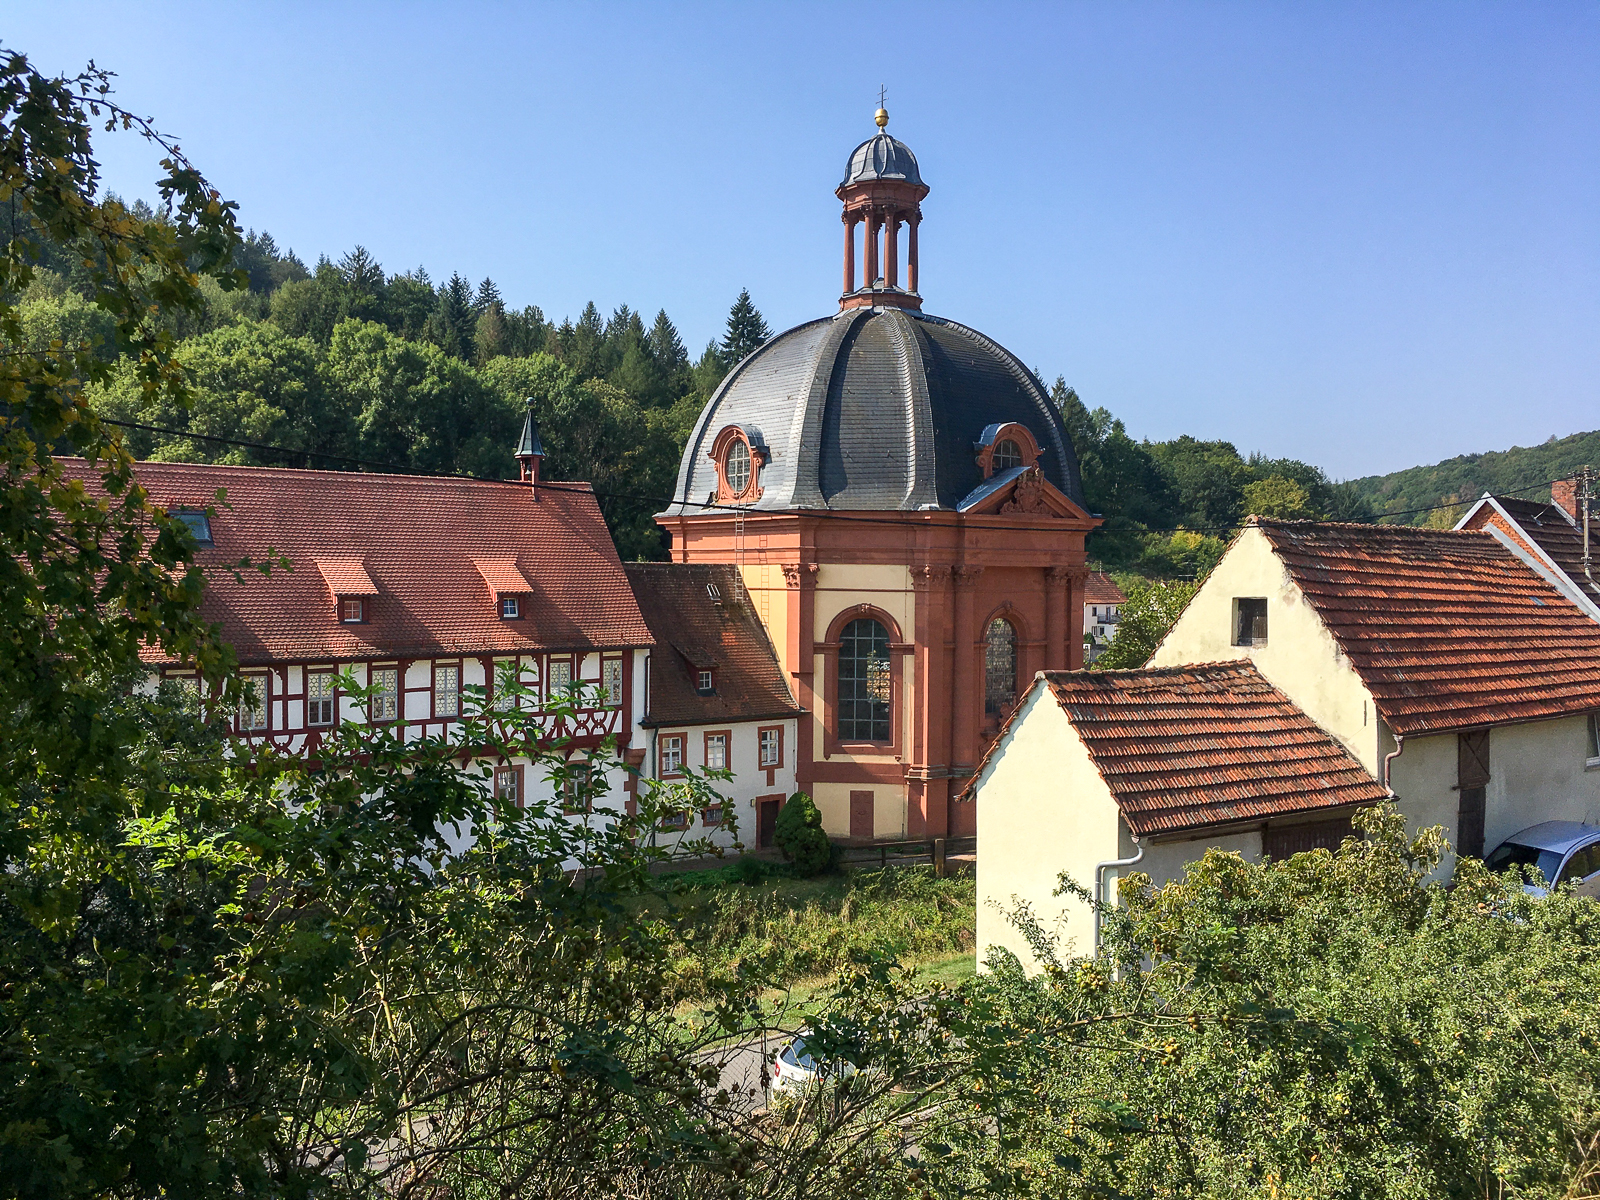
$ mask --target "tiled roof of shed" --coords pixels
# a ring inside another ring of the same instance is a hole
[[[205,507],[219,488],[227,492],[210,523],[214,545],[196,554],[208,580],[200,611],[216,623],[245,666],[275,661],[346,661],[372,658],[644,646],[652,642],[592,493],[582,483],[540,488],[537,502],[529,485],[441,478],[235,466],[141,462],[134,472],[155,503],[171,509]],[[374,588],[365,624],[340,624],[320,562],[358,564]],[[511,561],[528,582],[529,601],[521,620],[502,620],[474,557]],[[224,565],[247,556],[256,561],[286,555],[293,569],[233,574]],[[93,485],[97,474],[80,460],[67,462],[68,471]]]
[[[1121,671],[1047,672],[1033,686],[1047,686],[1082,740],[1133,833],[1142,836],[1377,802],[1387,794],[1349,752],[1263,677],[1249,661]]]
[[[1384,525],[1351,525],[1254,519],[1373,696],[1377,709],[1394,733],[1410,735],[1545,718],[1600,708],[1600,627],[1488,533]]]
[[[1585,573],[1583,566],[1583,537],[1581,529],[1554,505],[1512,497],[1493,497],[1494,501],[1513,519],[1521,530],[1580,590],[1596,600],[1600,600],[1600,583]],[[1591,575],[1600,565],[1600,526],[1591,530]],[[1470,527],[1479,529],[1493,511],[1486,503]]]
[[[736,566],[725,564],[630,563],[623,566],[659,648],[653,656],[646,724],[703,724],[791,716],[800,711],[792,699],[775,652]],[[715,695],[700,696],[692,671],[714,669]],[[715,586],[720,598],[712,597],[707,585]]]

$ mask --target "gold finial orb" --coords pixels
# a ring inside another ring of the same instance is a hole
[[[880,130],[885,130],[890,116],[884,107],[879,107],[875,114],[875,122]]]

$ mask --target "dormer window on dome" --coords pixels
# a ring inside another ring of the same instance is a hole
[[[985,429],[973,448],[977,451],[977,462],[985,480],[1015,468],[1031,468],[1037,466],[1041,451],[1038,443],[1026,427],[1015,422],[992,424]]]
[[[720,431],[708,455],[717,466],[718,482],[715,502],[721,504],[748,504],[760,499],[762,492],[759,482],[760,469],[769,455],[757,436],[742,426],[729,426]]]

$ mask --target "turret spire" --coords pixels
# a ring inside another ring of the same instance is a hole
[[[545,455],[539,435],[537,423],[534,416],[534,401],[531,397],[526,400],[527,407],[524,425],[515,453],[520,467],[522,481],[537,484],[540,478],[540,468]]]
[[[885,132],[889,117],[885,105],[886,89],[880,88],[880,105],[874,116],[879,132],[855,149],[848,164],[845,178],[835,193],[845,203],[842,218],[845,225],[844,274],[841,308],[868,307],[895,307],[920,310],[922,302],[919,292],[918,232],[921,218],[920,202],[930,191],[922,180],[916,159],[908,147]],[[900,226],[908,226],[904,286],[900,280]],[[856,246],[856,224],[865,224],[865,248],[859,255]],[[857,264],[862,268],[861,286],[857,287]]]

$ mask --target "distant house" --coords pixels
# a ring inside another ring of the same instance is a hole
[[[1457,522],[1456,529],[1487,532],[1596,620],[1600,620],[1600,508],[1591,513],[1587,536],[1579,478],[1555,482],[1550,504],[1486,494]]]
[[[733,780],[712,784],[734,808],[731,814],[719,808],[699,815],[687,813],[666,831],[731,844],[735,833],[745,846],[770,845],[777,812],[786,798],[796,790],[797,724],[802,714],[789,693],[780,663],[736,565],[728,564],[632,563],[623,567],[657,646],[650,663],[645,711],[639,724],[650,740],[643,766],[646,776],[668,781],[682,777],[685,769],[731,769]]]
[[[1381,781],[1388,776],[1412,827],[1443,825],[1459,852],[1480,855],[1520,828],[1555,818],[1600,823],[1600,627],[1557,581],[1490,532],[1433,530],[1390,525],[1361,526],[1251,518],[1153,655],[1150,666],[1169,667],[1228,659],[1247,659]]]
[[[1102,571],[1091,571],[1087,577],[1084,590],[1084,626],[1088,644],[1086,660],[1091,662],[1106,650],[1115,634],[1120,617],[1120,608],[1126,601],[1126,597],[1119,587]]]
[[[548,736],[565,740],[567,757],[579,758],[611,738],[624,762],[643,760],[639,739],[651,638],[593,495],[583,483],[536,487],[529,483],[218,465],[142,462],[134,473],[154,503],[185,520],[201,545],[195,559],[208,578],[199,608],[232,647],[254,697],[225,716],[241,741],[315,753],[323,737],[339,722],[404,723],[414,732],[453,736],[469,704],[468,688],[483,688],[488,703],[532,707]],[[558,784],[523,756],[479,755],[472,766],[489,770],[495,799],[516,804],[555,800]],[[637,780],[620,765],[608,773],[595,811],[569,813],[574,822],[605,820],[605,811],[625,812]],[[156,676],[199,686],[193,669],[152,651],[147,658]],[[233,574],[224,564],[287,557],[290,569]],[[340,687],[343,674],[376,691],[365,704]],[[577,710],[566,717],[542,711],[565,696],[576,696]],[[499,696],[508,676],[529,690],[520,700]],[[91,485],[98,476],[86,463],[68,467]]]
[[[1004,913],[1023,900],[1046,927],[1062,920],[1078,954],[1090,952],[1096,926],[1088,905],[1076,897],[1055,895],[1059,872],[1111,899],[1115,874],[1147,871],[1157,884],[1169,881],[1212,846],[1240,853],[1251,859],[1337,845],[1350,832],[1352,811],[1383,798],[1385,792],[1347,749],[1318,726],[1248,661],[1128,671],[1040,673],[980,766],[968,793],[981,801],[977,939],[980,961],[988,946],[1004,946],[1030,964],[1030,947]]]

